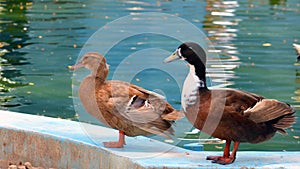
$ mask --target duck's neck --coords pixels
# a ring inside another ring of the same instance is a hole
[[[206,83],[206,73],[205,69],[206,71],[205,65],[201,62],[194,65],[191,65],[190,68],[190,73],[193,74],[194,80],[196,81],[198,89],[201,90],[208,90]]]
[[[101,85],[106,81],[106,77],[102,76],[100,76],[96,75],[96,76],[93,74],[90,75],[95,79],[95,83],[99,85]]]
[[[97,84],[103,84],[105,81],[107,77],[109,69],[108,71],[108,65],[105,63],[102,64],[102,62],[97,69],[93,70],[92,69],[91,76],[95,78]]]

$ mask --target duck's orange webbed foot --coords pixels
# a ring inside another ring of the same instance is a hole
[[[230,146],[231,142],[232,141],[228,140],[226,141],[226,145],[224,149],[224,153],[223,156],[209,156],[205,159],[210,160],[212,160],[212,163],[222,164],[223,165],[230,164],[234,162],[236,158],[236,153],[238,149],[239,143],[240,142],[234,142],[234,147],[232,152],[230,156]]]
[[[207,155],[206,160],[210,160],[214,161],[220,159],[221,158],[225,158],[222,156],[208,156]]]
[[[112,142],[103,142],[104,146],[104,147],[109,148],[123,148],[123,147],[125,143],[119,142],[121,141],[115,141],[117,142],[110,141]]]
[[[230,156],[231,157],[216,156],[209,156],[208,155],[207,160],[212,160],[212,163],[215,163],[224,165],[233,163],[235,160],[235,158]]]
[[[104,142],[103,141],[104,147],[109,148],[124,148],[122,147],[126,144],[125,141],[125,136],[124,131],[121,131],[120,129],[119,134],[119,140],[115,142],[112,141],[108,142]]]

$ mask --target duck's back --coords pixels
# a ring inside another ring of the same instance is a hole
[[[265,99],[264,97],[254,94],[242,91],[231,89],[222,89],[218,90],[209,90],[205,92],[200,92],[198,106],[196,106],[199,110],[197,115],[192,115],[198,120],[195,120],[195,126],[205,132],[215,137],[226,140],[230,140],[242,142],[258,143],[270,139],[277,131],[281,132],[293,123],[295,119],[293,115],[294,111],[289,105],[278,101]],[[261,108],[259,113],[258,108],[252,109],[257,105]],[[194,111],[195,107],[191,107],[190,111]],[[280,128],[279,123],[284,123]],[[275,109],[280,109],[280,111],[276,111]],[[187,112],[187,117],[190,112]]]

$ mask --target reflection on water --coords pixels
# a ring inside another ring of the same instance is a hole
[[[1,0],[1,23],[0,35],[1,49],[1,76],[3,80],[2,86],[4,89],[1,94],[2,110],[7,106],[9,110],[33,114],[37,114],[55,117],[74,118],[75,114],[73,109],[71,95],[71,85],[70,78],[71,74],[66,67],[72,62],[72,56],[76,59],[80,46],[84,43],[83,40],[78,42],[74,39],[80,38],[87,39],[89,35],[83,37],[82,35],[77,36],[76,31],[84,30],[86,28],[80,23],[73,23],[78,19],[82,18],[82,13],[77,11],[85,4],[77,1],[58,1],[47,0],[43,1],[15,0],[5,1],[7,0]]]
[[[295,83],[300,84],[300,69],[298,68],[300,65],[299,63],[300,59],[300,47],[299,49],[300,45],[299,47],[298,44],[293,44],[293,46],[295,50],[295,54],[296,54],[295,56],[297,57],[296,62],[294,65],[296,66],[295,73]],[[300,103],[300,89],[298,86],[295,92],[293,92],[297,95],[295,96],[292,97],[292,98],[295,102]],[[296,105],[294,105],[298,108],[300,108],[300,105],[298,104]]]
[[[0,14],[1,18],[0,23],[0,69],[1,72],[0,77],[0,100],[1,104],[0,107],[11,107],[20,106],[20,103],[16,103],[12,102],[16,96],[10,94],[9,92],[13,89],[31,84],[33,84],[22,81],[22,76],[24,76],[20,67],[21,66],[29,63],[29,61],[24,57],[25,53],[18,50],[29,45],[28,41],[29,37],[27,34],[28,30],[28,23],[26,15],[26,9],[31,7],[30,1],[24,0],[13,0],[11,1],[0,1]]]
[[[269,4],[273,6],[276,5],[285,5],[286,1],[287,0],[269,0]]]
[[[300,104],[300,87],[297,87],[294,93],[296,93],[294,94],[296,95],[291,98],[297,103],[299,104],[295,105],[293,105],[299,109],[300,107],[299,102]],[[296,68],[295,71],[295,83],[299,84],[300,86],[300,69],[298,68]]]
[[[207,73],[208,77],[212,80],[212,88],[229,87],[234,84],[233,78],[237,78],[235,74],[235,70],[240,64],[240,60],[238,56],[238,49],[234,42],[237,37],[238,28],[237,30],[238,25],[241,20],[236,17],[236,11],[239,6],[238,1],[209,0],[207,0],[205,8],[206,10],[205,20],[203,22],[203,29],[208,37],[211,43],[208,52],[209,57],[207,65]],[[198,139],[200,143],[207,138],[206,134],[201,133],[201,136],[199,131],[195,133],[196,128],[192,134],[188,134],[182,139],[184,143],[187,143]],[[221,145],[223,144],[222,140],[221,142],[216,142],[213,144],[209,144],[204,147],[207,149],[213,150],[218,149],[222,149]]]
[[[112,21],[126,15],[137,15],[143,12],[162,12],[175,15],[184,18],[199,28],[203,29],[211,42],[209,50],[208,72],[212,87],[230,87],[257,93],[267,97],[284,101],[298,107],[300,100],[299,76],[300,68],[293,65],[296,57],[291,44],[299,40],[299,16],[300,3],[296,1],[276,0],[201,0],[179,1],[157,0],[130,1],[122,0],[113,1],[48,0],[0,0],[0,95],[1,109],[7,109],[15,111],[77,120],[72,101],[71,80],[72,73],[67,70],[67,66],[75,63],[81,48],[89,37],[99,28]],[[154,47],[171,51],[179,45],[167,38],[149,35],[133,37],[115,46],[114,50],[109,53],[108,61],[113,72],[124,57],[136,51]],[[284,150],[299,150],[300,126],[298,122],[289,132],[289,136],[276,135],[271,141],[257,145],[242,144],[241,149],[246,150]],[[156,77],[159,71],[151,71],[138,73],[132,82],[144,87],[149,88],[158,86],[164,88],[169,100],[175,108],[180,108],[180,94],[178,88],[168,85],[174,80],[166,74],[161,75],[161,81],[157,80],[154,84],[147,76]],[[185,120],[177,122],[176,136],[181,138],[183,133],[191,129]],[[207,147],[206,149],[214,150],[218,147]],[[221,58],[221,64],[218,59],[217,55]]]
[[[218,55],[222,62],[222,64],[215,64],[212,62],[208,67],[208,72],[207,72],[210,77],[218,77],[217,81],[222,83],[216,86],[219,87],[225,87],[230,85],[234,83],[230,79],[235,77],[234,69],[239,66],[239,57],[237,56],[238,52],[237,48],[233,41],[237,36],[236,32],[237,32],[236,26],[238,25],[239,21],[238,19],[234,18],[236,9],[239,6],[237,1],[225,1],[207,0],[206,9],[207,13],[204,20],[203,24],[203,28],[212,44],[211,43],[212,48],[209,51],[209,53]],[[215,57],[210,59],[216,59]],[[222,70],[226,70],[224,71],[220,72]]]
[[[237,12],[237,17],[242,19],[239,25],[238,39],[235,42],[238,47],[242,64],[236,72],[239,77],[233,87],[257,93],[269,98],[277,99],[289,103],[295,107],[299,104],[292,100],[294,92],[299,84],[295,83],[294,62],[296,57],[293,50],[292,45],[299,37],[298,31],[299,23],[296,23],[299,17],[299,10],[300,4],[296,1],[288,1],[278,0],[276,1],[240,1],[240,6]],[[289,130],[289,135],[285,136],[278,134],[272,139],[270,141],[256,145],[246,144],[241,148],[247,150],[265,148],[275,150],[293,150],[298,149],[300,143],[299,138],[299,121]]]

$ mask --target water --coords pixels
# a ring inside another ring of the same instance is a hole
[[[233,1],[212,0],[170,1],[140,1],[106,0],[102,1],[58,0],[43,0],[39,1],[19,0],[8,1],[0,0],[0,64],[1,68],[0,91],[1,109],[75,120],[82,120],[74,110],[72,95],[72,78],[73,72],[68,71],[67,66],[75,63],[82,47],[92,34],[108,23],[125,15],[135,15],[145,12],[162,12],[181,17],[192,23],[206,33],[215,49],[210,49],[210,55],[218,53],[223,65],[214,62],[213,56],[209,62],[208,71],[212,85],[235,88],[257,93],[267,97],[284,101],[298,108],[300,100],[299,75],[299,67],[294,65],[296,57],[292,44],[299,41],[299,27],[300,3],[292,0],[265,0],[249,1],[245,0]],[[113,78],[114,72],[123,58],[137,51],[149,48],[161,48],[171,52],[179,45],[170,38],[148,34],[129,38],[116,45],[106,56],[111,70],[108,78]],[[180,109],[180,93],[173,77],[164,72],[154,69],[148,69],[139,73],[128,81],[152,90],[159,89],[167,96],[169,102],[176,108]],[[289,130],[289,136],[276,135],[272,140],[258,145],[242,144],[241,150],[299,150],[300,137],[299,122]],[[176,137],[185,137],[184,132],[192,130],[190,125],[186,120],[182,120],[177,123],[176,130]],[[210,150],[222,149],[222,145],[205,145],[205,149]],[[129,75],[130,70],[123,72],[125,77]],[[184,78],[186,71],[180,75]],[[191,138],[198,138],[192,134]]]

